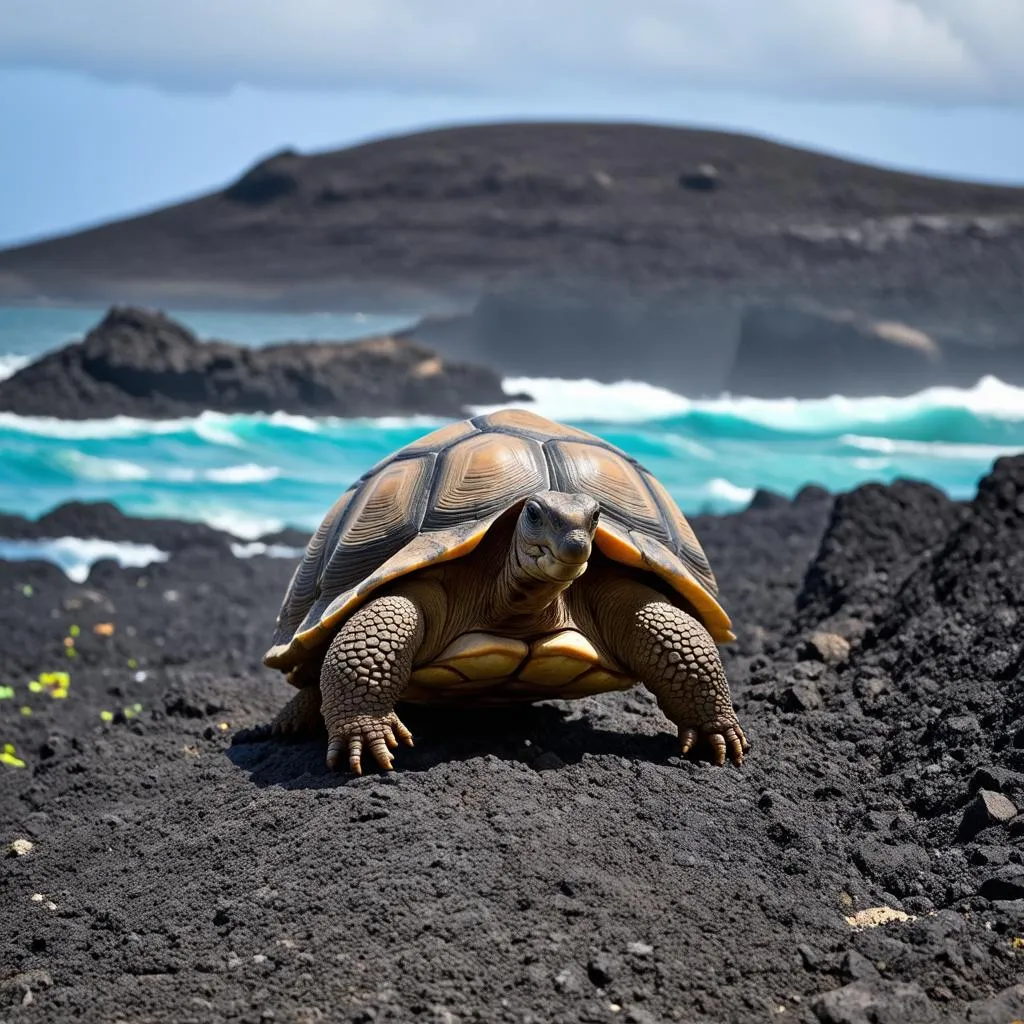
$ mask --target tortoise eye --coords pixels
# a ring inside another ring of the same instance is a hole
[[[536,526],[540,524],[542,518],[540,509],[535,503],[531,502],[526,505],[526,518],[529,524],[533,526]]]
[[[598,524],[600,517],[601,511],[598,507],[594,512],[591,518],[591,528],[595,528]]]

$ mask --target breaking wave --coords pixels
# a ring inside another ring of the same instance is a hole
[[[730,397],[690,399],[648,384],[520,378],[506,380],[507,391],[533,394],[534,403],[514,403],[597,433],[634,455],[659,477],[687,513],[729,511],[746,505],[758,487],[792,495],[809,482],[839,491],[869,480],[887,481],[902,476],[929,480],[955,497],[968,497],[996,457],[1024,450],[1024,390],[987,376],[970,388],[931,388],[906,397],[829,398],[809,400]],[[152,421],[131,417],[78,421],[0,413],[0,510],[36,516],[64,500],[110,500],[130,514],[200,519],[250,542],[287,524],[310,530],[339,493],[376,461],[445,421],[429,417],[335,418],[289,414],[235,415],[207,412],[197,416]]]
[[[13,540],[0,538],[0,559],[11,561],[46,561],[57,565],[73,582],[82,583],[87,579],[90,570],[95,563],[102,560],[111,559],[123,567],[141,567],[168,559],[168,554],[152,545],[112,541],[92,538],[62,537],[54,539]]]

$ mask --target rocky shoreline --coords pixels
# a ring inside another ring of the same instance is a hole
[[[778,303],[749,306],[738,320],[735,344],[715,350],[685,331],[670,309],[653,315],[641,306],[617,309],[580,300],[540,302],[510,295],[486,298],[467,313],[425,317],[393,335],[347,342],[281,342],[254,349],[221,341],[200,341],[190,330],[162,312],[123,306],[113,307],[84,339],[42,356],[0,382],[0,409],[24,415],[85,419],[125,415],[151,419],[197,414],[209,410],[227,413],[274,412],[351,417],[419,414],[461,418],[469,408],[531,397],[506,394],[501,378],[511,376],[641,380],[690,396],[732,394],[762,397],[905,395],[936,385],[972,386],[986,373],[1024,386],[1024,346],[991,348],[944,342],[899,322],[872,321],[847,311],[827,310],[811,304]],[[675,356],[666,365],[663,349],[670,337],[677,337]]]
[[[196,525],[126,519],[110,507],[64,506],[35,524],[9,516],[0,525],[4,536],[98,535],[144,541],[173,551],[169,561],[134,570],[100,562],[81,586],[47,563],[0,563],[0,680],[13,694],[0,702],[1,843],[0,1019],[14,1023],[46,1019],[449,1021],[652,1021],[1001,1022],[1024,1016],[1024,647],[1024,457],[1000,459],[972,502],[953,502],[927,484],[868,485],[835,497],[811,487],[791,501],[761,492],[744,513],[694,519],[740,637],[724,652],[738,711],[754,743],[749,761],[737,771],[679,758],[654,704],[640,691],[505,713],[411,713],[418,742],[393,775],[354,779],[325,772],[322,744],[269,742],[263,730],[289,688],[259,664],[292,561],[231,556],[229,537]],[[26,685],[54,669],[70,673],[63,700]]]
[[[469,405],[500,404],[509,399],[496,372],[473,364],[441,359],[435,352],[408,338],[386,336],[351,342],[284,342],[255,349],[222,341],[201,341],[188,329],[163,313],[133,307],[115,307],[81,340],[44,355],[0,382],[0,409],[24,415],[82,419],[124,415],[153,418],[194,415],[210,409],[227,413],[272,412],[353,417],[417,414],[462,417]]]

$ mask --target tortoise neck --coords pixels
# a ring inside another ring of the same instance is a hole
[[[521,559],[518,545],[514,538],[497,576],[494,609],[500,621],[512,624],[532,622],[550,617],[557,618],[561,615],[561,597],[572,581],[557,581],[546,578],[540,578],[528,570]]]

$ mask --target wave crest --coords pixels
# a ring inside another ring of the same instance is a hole
[[[144,567],[153,563],[166,561],[170,555],[152,545],[66,536],[54,539],[13,540],[0,538],[0,559],[11,561],[30,561],[41,560],[55,564],[75,583],[84,583],[93,565],[100,560],[113,559],[122,567]]]

